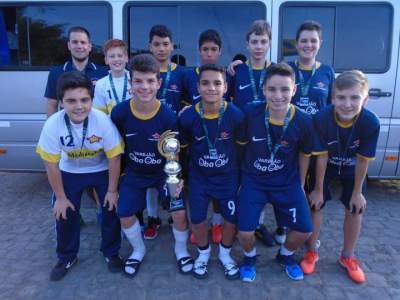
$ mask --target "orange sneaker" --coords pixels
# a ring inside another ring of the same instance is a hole
[[[339,264],[346,269],[349,276],[354,282],[359,283],[363,283],[367,280],[366,279],[365,275],[359,264],[358,260],[354,257],[344,258],[346,257],[341,256],[338,261]]]
[[[313,273],[315,271],[315,267],[316,263],[319,259],[319,256],[317,252],[311,251],[307,251],[309,252],[306,252],[300,264],[304,274],[308,275]]]
[[[221,242],[222,238],[222,226],[219,224],[214,224],[216,225],[212,225],[211,230],[211,238],[213,243],[218,244]]]
[[[195,236],[193,232],[191,232],[190,237],[190,242],[195,245],[196,243],[197,245],[197,242]]]

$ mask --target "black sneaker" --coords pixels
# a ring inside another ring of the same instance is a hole
[[[108,258],[107,256],[105,259],[107,263],[108,269],[111,273],[117,273],[122,271],[124,264],[123,260],[122,259],[119,255],[115,255],[113,256]]]
[[[68,262],[64,262],[60,260],[57,263],[53,268],[50,275],[50,280],[53,281],[58,281],[62,279],[67,273],[72,266],[77,262],[77,257],[74,258],[74,259]]]
[[[255,230],[255,234],[258,239],[266,246],[268,247],[272,247],[276,245],[273,235],[267,230],[266,226],[262,224]]]

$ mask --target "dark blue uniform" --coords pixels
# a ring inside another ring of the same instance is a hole
[[[120,185],[119,198],[118,213],[120,217],[127,217],[131,216],[145,208],[146,200],[146,192],[147,188],[154,187],[161,191],[164,187],[165,175],[163,169],[165,162],[165,158],[158,153],[157,143],[161,134],[168,130],[177,131],[177,123],[175,114],[165,105],[161,105],[158,101],[158,107],[153,115],[146,119],[143,119],[134,112],[134,100],[122,102],[115,106],[111,113],[111,118],[119,130],[125,142],[125,175],[122,176]],[[167,194],[164,192],[159,195]]]
[[[316,132],[315,154],[320,154],[327,153],[329,158],[326,172],[324,188],[325,194],[325,200],[331,199],[328,186],[329,179],[338,178],[343,182],[343,191],[341,200],[347,208],[349,203],[354,186],[354,182],[356,161],[356,157],[360,156],[368,160],[372,160],[375,156],[380,127],[380,123],[378,117],[373,113],[367,109],[363,108],[355,120],[351,124],[345,125],[338,121],[334,111],[333,104],[320,111],[315,117],[314,124]]]
[[[266,103],[256,103],[247,105],[245,113],[247,125],[246,134],[247,142],[245,159],[242,164],[242,181],[239,199],[239,231],[254,231],[258,224],[259,215],[266,203],[272,203],[279,226],[286,226],[294,230],[305,232],[312,232],[312,227],[310,213],[305,195],[301,187],[298,162],[300,152],[311,154],[313,147],[313,129],[311,117],[295,107],[291,105],[291,113],[287,129],[279,142],[279,138],[282,134],[283,124],[268,123],[273,146],[278,140],[280,147],[272,160],[267,141],[267,129],[265,123]]]
[[[182,147],[189,146],[189,185],[190,193],[189,202],[191,207],[190,211],[192,223],[197,224],[205,220],[207,215],[208,201],[211,198],[215,199],[220,202],[221,212],[225,219],[231,223],[236,223],[236,197],[238,186],[238,157],[237,144],[244,140],[244,117],[240,110],[230,103],[224,102],[225,111],[221,120],[220,126],[218,126],[219,114],[211,116],[205,116],[203,120],[200,115],[199,104],[191,107],[183,112],[179,120],[180,135]],[[209,146],[203,124],[207,127],[210,141],[215,142],[215,147],[217,154],[214,158],[209,152]]]

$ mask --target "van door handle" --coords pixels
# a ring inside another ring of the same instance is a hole
[[[382,92],[382,90],[378,88],[371,88],[369,91],[369,96],[374,98],[387,97],[391,97],[392,95],[392,93],[390,92]]]

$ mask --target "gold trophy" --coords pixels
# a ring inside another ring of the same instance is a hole
[[[178,210],[184,208],[184,204],[182,199],[176,199],[176,195],[180,180],[178,176],[181,170],[181,166],[178,161],[178,154],[180,150],[180,145],[179,141],[175,136],[179,133],[168,130],[160,136],[157,146],[159,153],[167,159],[166,163],[164,167],[164,172],[167,174],[166,183],[171,200],[170,201],[170,211]]]

